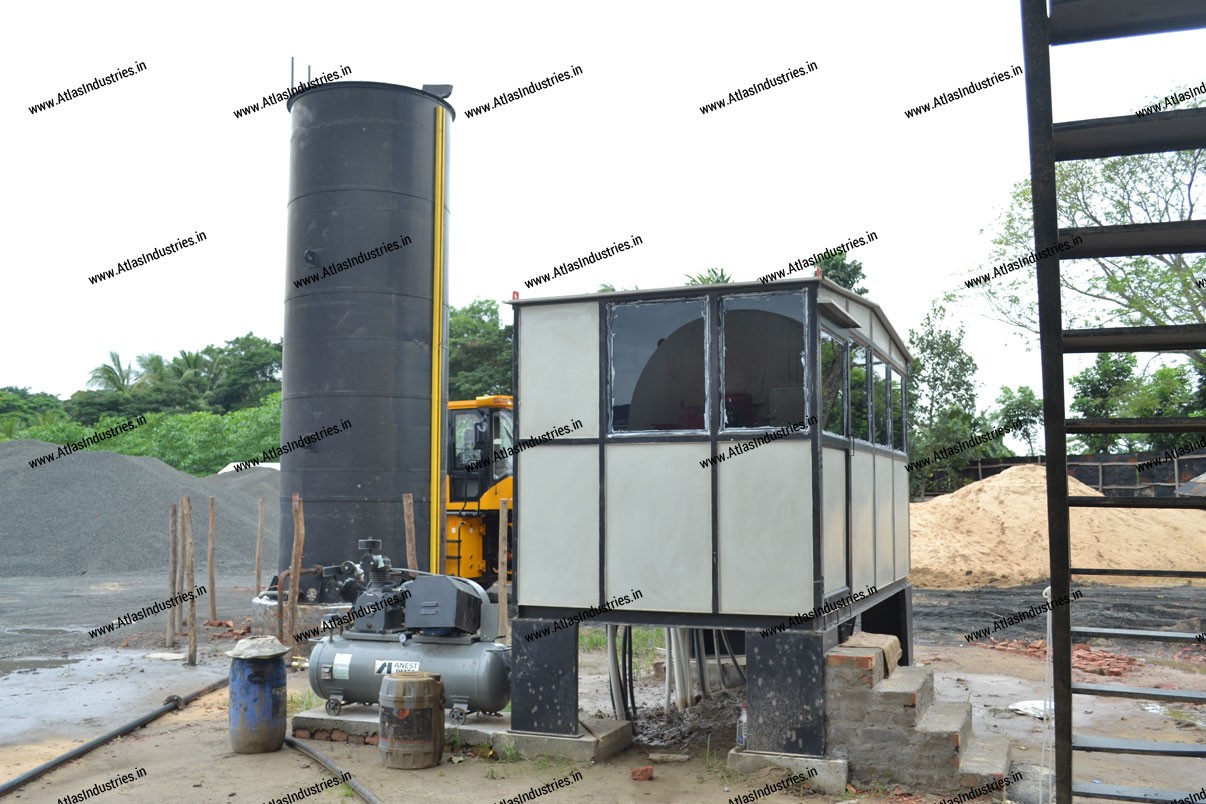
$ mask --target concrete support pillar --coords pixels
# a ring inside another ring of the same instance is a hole
[[[753,751],[819,756],[825,754],[824,727],[824,672],[826,651],[837,644],[837,626],[823,631],[786,631],[764,638],[755,630],[746,633],[748,722],[747,749]]]
[[[517,618],[511,623],[512,665],[511,677],[512,691],[512,730],[566,736],[577,736],[579,732],[578,709],[578,625],[553,631],[553,620],[532,618]]]

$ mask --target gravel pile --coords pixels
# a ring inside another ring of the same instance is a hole
[[[208,496],[216,497],[215,567],[253,574],[259,497],[265,497],[264,582],[275,574],[279,520],[279,471],[259,468],[200,478],[179,471],[154,458],[125,456],[109,452],[79,452],[31,469],[28,461],[57,450],[56,445],[34,440],[0,442],[0,576],[72,576],[87,572],[89,576],[166,569],[168,560],[169,505],[187,494],[191,500],[196,576],[202,579],[207,572]]]

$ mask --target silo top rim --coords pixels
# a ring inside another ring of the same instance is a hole
[[[446,108],[455,119],[455,109],[444,99],[432,94],[413,87],[382,82],[362,81],[339,81],[334,83],[324,84],[308,89],[289,98],[285,107],[291,110],[292,104],[299,98],[317,92],[334,90],[342,88],[356,88],[389,90],[420,95]]]

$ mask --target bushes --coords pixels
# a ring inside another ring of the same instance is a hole
[[[280,428],[281,394],[277,392],[267,397],[261,406],[242,409],[223,415],[201,412],[182,414],[151,413],[146,415],[146,423],[124,433],[120,433],[86,448],[136,456],[152,456],[182,471],[201,476],[215,473],[229,463],[259,458],[264,451],[279,444]],[[93,428],[74,422],[64,421],[49,425],[28,427],[14,434],[18,439],[37,439],[56,444],[70,443],[120,425],[129,420],[105,415]]]

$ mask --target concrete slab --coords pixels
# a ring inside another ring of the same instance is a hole
[[[593,761],[598,762],[627,748],[634,740],[630,721],[580,717],[579,722],[581,729],[578,737],[571,737],[509,731],[494,744],[495,750],[504,751],[508,740],[514,740],[521,755],[528,759],[543,755],[583,762]]]
[[[348,704],[343,707],[339,715],[333,716],[327,713],[324,708],[316,708],[295,714],[292,719],[291,731],[296,737],[298,730],[310,732],[311,737],[322,731],[328,732],[338,729],[351,736],[370,737],[378,736],[379,724],[378,706],[366,704]],[[510,725],[509,713],[504,713],[501,717],[478,714],[469,715],[460,727],[445,717],[445,736],[450,743],[459,730],[459,738],[462,744],[469,745],[492,744],[495,735],[508,732]]]
[[[575,737],[554,736],[511,731],[510,712],[504,712],[502,716],[470,715],[459,726],[445,717],[445,738],[449,743],[457,741],[466,746],[489,744],[499,753],[506,751],[509,744],[514,744],[522,756],[528,759],[543,755],[583,762],[600,761],[626,749],[633,741],[631,722],[585,717],[579,719],[579,735]],[[324,739],[318,735],[339,730],[350,736],[366,738],[378,736],[379,715],[377,706],[363,704],[349,704],[336,716],[330,715],[321,707],[294,714],[290,731],[297,737],[300,729],[304,738]]]
[[[831,759],[808,757],[799,755],[759,752],[740,750],[735,747],[728,754],[727,763],[730,768],[741,773],[751,773],[766,767],[778,767],[806,777],[803,783],[808,784],[812,789],[831,795],[841,795],[845,793],[848,773],[847,761],[843,759]],[[745,793],[754,791],[739,791],[734,787],[734,792]]]

